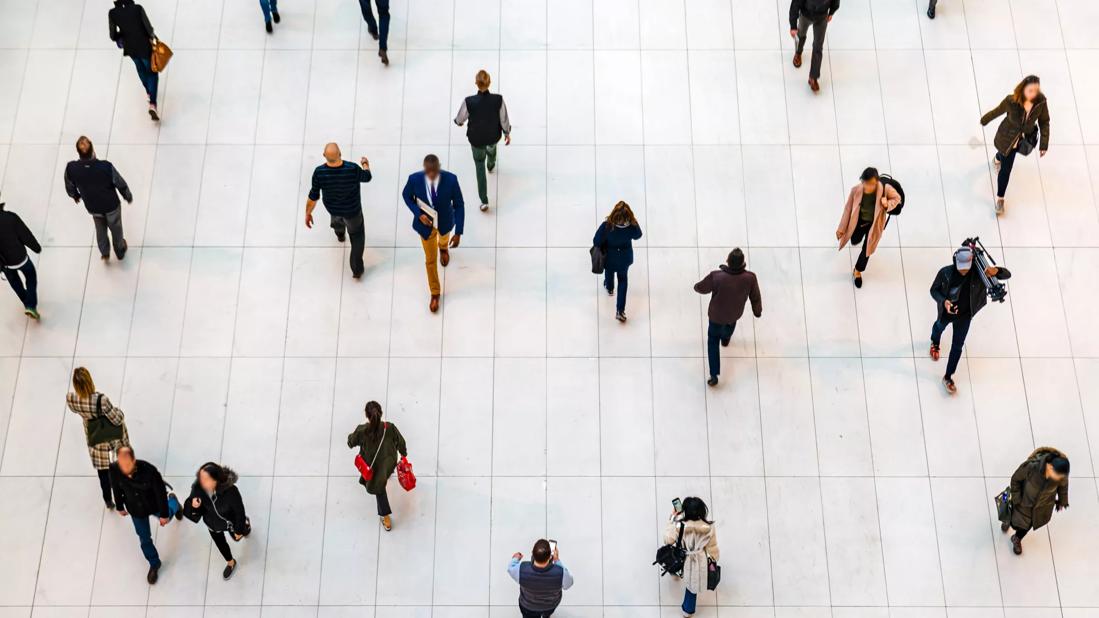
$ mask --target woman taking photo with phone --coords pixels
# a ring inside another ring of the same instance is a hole
[[[616,319],[621,322],[626,322],[625,307],[628,285],[628,271],[634,260],[632,241],[642,238],[642,232],[637,220],[629,205],[623,201],[618,201],[604,222],[599,225],[593,237],[593,246],[601,248],[606,254],[604,277],[604,287],[609,295],[615,295],[615,277],[618,283],[618,292],[616,300]]]
[[[680,542],[686,553],[682,577],[686,586],[682,608],[683,617],[691,617],[696,611],[697,595],[708,589],[708,562],[711,560],[716,563],[721,559],[717,540],[715,523],[708,520],[708,509],[703,500],[697,497],[687,497],[679,504],[673,500],[673,512],[664,532],[664,543],[671,545]]]
[[[122,446],[130,446],[129,439],[122,410],[116,408],[106,396],[96,391],[95,385],[89,371],[83,367],[78,367],[73,371],[72,382],[74,391],[66,395],[66,403],[70,410],[82,418],[86,440],[90,457],[98,476],[104,502],[107,509],[114,509],[109,470],[113,454]]]
[[[997,107],[982,116],[980,125],[985,126],[1001,115],[1005,116],[998,127],[994,140],[996,151],[993,164],[997,172],[997,183],[995,203],[995,213],[1002,216],[1005,206],[1005,196],[1016,154],[1029,155],[1036,147],[1041,157],[1046,154],[1049,142],[1050,118],[1047,101],[1041,90],[1039,77],[1030,74],[1016,86],[1013,92],[1004,98]]]
[[[237,565],[225,536],[228,532],[236,542],[251,534],[250,521],[246,515],[241,494],[235,484],[239,477],[232,469],[213,462],[207,462],[200,467],[196,474],[196,479],[192,486],[190,495],[184,504],[183,515],[197,523],[200,519],[206,524],[211,538],[227,564],[222,573],[224,580],[230,580]]]
[[[407,449],[405,439],[395,425],[382,420],[382,408],[377,401],[369,401],[365,407],[366,423],[357,426],[347,439],[348,448],[358,448],[359,452],[355,462],[360,474],[359,483],[365,487],[367,492],[376,498],[378,512],[383,528],[389,532],[392,528],[391,509],[386,488],[387,482],[394,472],[398,463],[398,454],[402,457],[407,457]]]

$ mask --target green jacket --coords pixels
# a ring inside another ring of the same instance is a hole
[[[1011,478],[1010,492],[1012,505],[1011,527],[1017,530],[1037,529],[1045,525],[1051,520],[1055,505],[1068,506],[1068,477],[1059,483],[1049,480],[1045,476],[1046,465],[1052,457],[1065,457],[1063,453],[1051,447],[1040,447],[1034,451],[1028,459],[1020,465]]]
[[[405,439],[396,426],[392,423],[387,422],[384,435],[384,439],[380,440],[381,432],[377,438],[372,438],[369,433],[369,424],[362,424],[358,426],[348,435],[347,442],[348,448],[358,448],[361,456],[369,464],[374,461],[372,468],[374,472],[372,479],[368,484],[360,475],[359,481],[367,490],[369,494],[376,495],[382,493],[385,489],[387,481],[395,470],[398,460],[398,455],[407,457],[407,449]]]

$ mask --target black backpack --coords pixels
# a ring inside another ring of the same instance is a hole
[[[683,573],[687,556],[687,552],[682,543],[682,539],[685,525],[681,522],[679,526],[679,530],[676,542],[673,544],[667,544],[660,547],[656,553],[656,558],[652,565],[659,565],[661,570],[661,576],[668,574],[681,577]]]
[[[898,216],[902,214],[905,203],[905,194],[902,185],[894,178],[887,174],[880,174],[879,179],[884,185],[892,187],[900,195],[900,202],[893,210],[889,212],[890,217]],[[888,225],[888,218],[885,224]]]

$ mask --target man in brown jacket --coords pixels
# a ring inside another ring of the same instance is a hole
[[[1014,553],[1019,556],[1022,552],[1021,542],[1028,532],[1042,527],[1050,521],[1054,512],[1068,507],[1068,477],[1070,470],[1069,461],[1064,453],[1052,447],[1039,447],[1018,468],[1011,478],[1010,497],[1012,509],[1010,520],[1002,523],[1001,530],[1006,533],[1010,527],[1016,531],[1011,538]]]
[[[720,372],[720,357],[718,342],[723,346],[728,346],[738,321],[743,313],[746,302],[750,299],[755,318],[761,317],[762,311],[761,297],[756,275],[746,270],[744,254],[740,248],[736,248],[729,255],[726,263],[710,273],[693,287],[699,294],[711,294],[708,310],[708,352],[710,371],[709,386],[716,386]]]

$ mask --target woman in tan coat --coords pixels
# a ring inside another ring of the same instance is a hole
[[[859,183],[850,189],[836,233],[840,251],[850,242],[854,245],[864,243],[853,272],[854,285],[858,288],[862,288],[862,273],[866,269],[870,255],[874,253],[882,235],[888,215],[901,201],[900,194],[893,188],[880,181],[877,168],[869,167],[862,172]]]
[[[66,395],[66,402],[70,410],[82,418],[90,458],[99,478],[103,499],[107,509],[114,509],[109,469],[112,457],[119,447],[130,445],[122,410],[116,408],[106,396],[98,392],[88,370],[82,366],[74,369],[72,381],[74,391]],[[105,418],[109,426],[101,420],[95,420],[100,417]],[[117,428],[112,430],[110,426]]]
[[[674,512],[664,531],[664,544],[676,544],[682,528],[682,543],[687,555],[683,572],[685,591],[682,612],[685,617],[693,616],[696,609],[697,595],[707,589],[708,567],[708,559],[718,562],[720,557],[715,524],[707,519],[708,509],[703,500],[696,497],[687,497],[682,502],[682,512]]]

